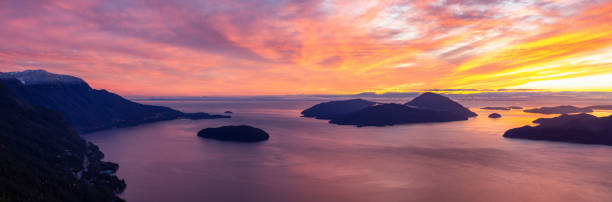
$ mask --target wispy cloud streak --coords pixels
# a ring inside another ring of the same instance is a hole
[[[207,1],[182,0],[82,1],[37,0],[31,1],[7,0],[0,3],[0,70],[7,71],[37,68],[80,76],[91,82],[94,87],[111,89],[124,94],[183,95],[334,93],[351,93],[365,91],[406,91],[420,89],[497,89],[536,85],[554,85],[554,80],[612,74],[611,52],[612,48],[612,2],[592,0],[519,0],[511,1],[489,0],[348,1],[316,0],[310,1],[292,0],[252,1],[245,0]],[[612,90],[612,85],[595,87],[589,86],[577,90]]]

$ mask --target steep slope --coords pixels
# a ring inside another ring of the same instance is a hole
[[[112,174],[119,168],[117,164],[101,161],[103,155],[96,146],[83,140],[69,125],[65,118],[58,112],[40,107],[32,107],[18,98],[0,82],[0,201],[48,201],[53,202],[90,201],[123,201],[114,194],[121,192],[125,189],[125,183]]]
[[[370,106],[371,106],[377,103],[361,99],[351,99],[353,100],[332,101],[318,104],[301,112],[304,117],[313,117],[319,119],[330,119],[345,115],[352,112],[357,111]]]
[[[450,112],[464,116],[471,117],[477,116],[477,114],[471,111],[465,107],[458,103],[442,95],[428,92],[425,92],[404,105],[410,106],[427,109]]]
[[[76,77],[49,73],[43,70],[28,70],[30,71],[18,72],[0,73],[0,79],[23,100],[32,105],[37,106],[43,106],[47,108],[63,112],[70,124],[79,132],[89,132],[116,127],[132,126],[144,123],[182,118],[200,119],[221,118],[229,118],[229,116],[217,115],[211,115],[203,113],[188,114],[166,107],[147,105],[136,103],[128,100],[116,94],[103,90],[92,89],[86,82]]]

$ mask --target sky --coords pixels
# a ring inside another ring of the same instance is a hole
[[[19,71],[27,69],[43,69],[55,73],[68,74],[84,78],[93,88],[106,89],[124,95],[270,95],[293,94],[346,94],[364,92],[403,92],[430,89],[541,89],[561,91],[612,91],[612,0],[426,0],[404,1],[389,0],[373,1],[345,0],[261,0],[257,1],[239,0],[209,1],[185,0],[133,0],[129,1],[99,0],[60,1],[56,0],[0,0],[0,71]]]

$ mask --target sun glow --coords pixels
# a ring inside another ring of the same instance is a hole
[[[612,91],[612,74],[602,74],[604,75],[585,76],[581,77],[552,80],[536,81],[521,85],[510,87],[510,89],[547,89],[561,91],[576,91],[574,90],[583,91]]]
[[[103,88],[126,95],[263,95],[286,94],[341,94],[365,92],[400,92],[430,89],[464,89],[470,94],[473,89],[536,88],[583,91],[612,90],[612,84],[580,79],[612,74],[612,1],[586,2],[582,0],[509,2],[505,1],[399,1],[393,0],[371,1],[360,0],[350,1],[198,1],[180,0],[155,3],[114,4],[107,1],[78,1],[67,3],[51,0],[41,4],[25,4],[11,0],[0,2],[0,71],[18,71],[28,69],[44,69],[52,72],[80,76],[96,88]],[[573,77],[587,84],[565,85]]]

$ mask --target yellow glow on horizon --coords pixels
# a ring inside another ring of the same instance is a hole
[[[295,2],[265,2],[278,5],[253,8],[249,2],[184,3],[165,11],[159,7],[117,5],[116,13],[80,18],[73,13],[102,14],[89,11],[103,5],[89,1],[81,3],[32,5],[46,11],[37,16],[15,11],[23,8],[17,4],[0,7],[0,13],[15,13],[20,15],[0,20],[4,36],[21,36],[1,38],[0,71],[19,71],[27,69],[43,69],[55,73],[74,75],[85,79],[93,87],[106,89],[124,95],[165,95],[169,96],[327,94],[351,94],[363,92],[421,92],[431,88],[438,92],[461,93],[494,92],[509,88],[536,88],[541,90],[612,91],[612,82],[604,82],[612,72],[612,1],[585,2],[581,0],[549,1],[545,4],[535,3],[509,5],[503,1],[488,2],[454,1],[310,1],[304,4]],[[195,13],[194,8],[205,5],[211,7]],[[452,9],[432,9],[433,4],[442,8],[452,7]],[[121,15],[124,9],[130,11],[130,15]],[[481,8],[495,8],[482,13]]]
[[[505,49],[474,58],[460,65],[451,76],[444,80],[442,84],[450,84],[456,88],[474,88],[478,89],[501,88],[522,88],[556,90],[566,90],[589,91],[612,91],[612,82],[601,82],[590,85],[588,80],[581,80],[586,85],[562,85],[565,79],[589,77],[595,75],[598,76],[608,74],[612,71],[612,31],[608,29],[610,23],[605,23],[600,25],[591,27],[584,31],[561,34],[521,44],[517,44]]]
[[[542,89],[570,91],[574,90],[585,91],[612,91],[612,74],[602,74],[604,75],[585,76],[581,77],[552,80],[536,81],[521,85],[508,88],[510,89]]]
[[[513,65],[522,64],[528,62],[536,61],[547,58],[552,55],[561,55],[569,50],[557,49],[554,47],[561,47],[564,45],[569,45],[586,42],[602,38],[609,38],[612,34],[612,30],[604,29],[594,29],[551,37],[523,44],[519,44],[499,51],[493,52],[462,64],[455,72],[461,72],[488,65],[489,64],[494,64],[500,61],[505,61],[504,65]],[[594,46],[603,45],[601,44],[589,44]]]

